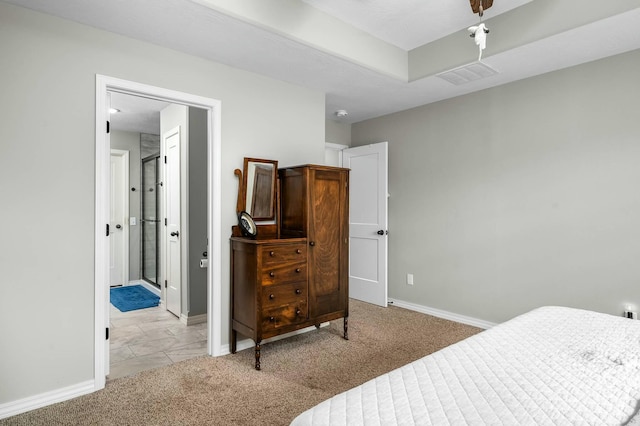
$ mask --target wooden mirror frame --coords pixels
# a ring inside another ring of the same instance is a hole
[[[245,157],[243,171],[236,169],[234,173],[238,176],[240,182],[238,190],[238,196],[236,209],[238,213],[245,211],[250,214],[254,221],[273,221],[276,219],[277,185],[277,168],[278,162],[274,160],[258,159]],[[269,188],[269,193],[266,195],[266,188]],[[263,195],[259,199],[256,194]]]

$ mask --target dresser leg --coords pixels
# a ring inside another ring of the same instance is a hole
[[[260,342],[257,342],[255,346],[255,369],[257,370],[261,370],[260,360],[261,352],[261,347]]]
[[[237,332],[236,330],[232,330],[231,333],[231,353],[234,354],[236,353],[237,345]]]
[[[344,318],[344,338],[345,340],[349,340],[348,335],[348,318],[346,315]]]

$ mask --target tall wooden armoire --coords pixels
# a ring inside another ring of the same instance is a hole
[[[275,228],[271,225],[259,226],[257,239],[241,237],[235,229],[231,242],[232,313],[231,352],[236,352],[237,333],[251,337],[255,343],[255,368],[260,370],[261,340],[279,335],[344,317],[344,338],[348,340],[348,325],[349,197],[349,169],[315,165],[305,165],[278,169],[279,212]]]
[[[281,237],[306,237],[308,245],[309,316],[319,323],[343,317],[346,323],[348,317],[349,217],[349,194],[348,190],[349,174],[348,169],[313,165],[307,165],[279,169],[280,194],[281,200],[280,229]]]

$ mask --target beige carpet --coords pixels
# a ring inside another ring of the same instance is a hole
[[[342,320],[334,321],[332,326],[262,346],[262,371],[254,370],[254,354],[252,349],[217,358],[201,357],[108,382],[104,390],[0,421],[1,425],[287,425],[300,413],[327,398],[481,331],[476,328],[395,307],[383,308],[352,300],[350,306],[349,341],[342,339]]]

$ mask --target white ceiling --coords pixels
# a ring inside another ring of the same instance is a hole
[[[170,104],[152,99],[119,93],[111,93],[111,107],[119,111],[110,115],[110,120],[111,128],[115,130],[151,134],[156,135],[160,135],[160,111]]]
[[[496,75],[458,86],[438,78],[436,73],[476,61],[478,52],[466,28],[480,21],[472,12],[468,0],[278,0],[139,0],[115,1],[93,0],[1,0],[130,37],[146,41],[317,90],[326,92],[326,117],[338,121],[334,113],[338,109],[348,110],[349,115],[340,121],[352,123],[391,113],[640,48],[640,0],[617,0],[613,2],[585,2],[581,0],[496,0],[483,18],[490,29],[482,62],[498,71]]]
[[[469,0],[303,0],[302,1],[378,38],[405,50],[410,50],[431,42],[477,23],[479,18],[471,11]],[[496,0],[494,4],[486,13],[485,19],[495,16],[520,6],[533,0]]]

